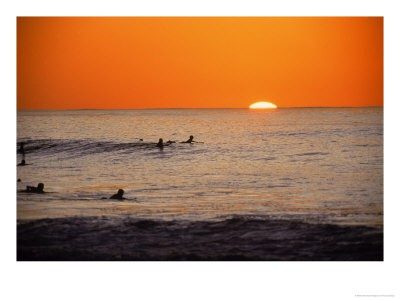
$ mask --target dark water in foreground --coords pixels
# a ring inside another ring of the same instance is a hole
[[[21,223],[18,227],[18,260],[152,260],[187,260],[191,261],[200,260],[225,260],[234,261],[238,260],[293,261],[299,260],[308,261],[364,261],[383,260],[383,235],[380,229],[362,226],[343,226],[328,224],[313,224],[297,221],[262,220],[252,217],[240,216],[217,222],[205,221],[164,221],[140,220],[132,218],[114,219],[94,217],[75,218],[45,219]]]
[[[29,165],[17,167],[17,190],[44,182],[46,194],[17,193],[17,244],[19,260],[383,260],[383,108],[301,108],[258,111],[244,109],[187,109],[99,111],[52,111],[18,112],[18,142],[25,142],[26,161]],[[125,190],[126,201],[107,199],[120,188]],[[159,139],[179,141],[161,150],[154,146]],[[203,143],[181,144],[190,134]]]

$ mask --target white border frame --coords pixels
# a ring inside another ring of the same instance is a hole
[[[16,1],[2,6],[1,19],[1,69],[2,105],[1,115],[2,141],[1,154],[3,192],[0,224],[2,241],[1,254],[1,299],[94,299],[169,299],[346,299],[363,298],[354,295],[393,295],[399,297],[398,271],[399,263],[398,219],[397,215],[400,201],[396,187],[399,163],[398,154],[399,145],[396,121],[400,98],[398,89],[399,55],[400,51],[398,35],[399,19],[395,1],[348,0],[324,1],[227,1],[164,1],[160,0],[140,1],[60,1],[41,0],[37,1]],[[16,54],[16,16],[117,16],[123,15],[144,16],[384,16],[385,134],[384,156],[385,160],[384,195],[385,219],[385,253],[384,262],[314,262],[259,262],[255,263],[241,262],[234,263],[224,262],[151,263],[141,262],[115,263],[48,263],[16,262],[16,205],[15,200],[16,180],[15,161],[16,121]]]

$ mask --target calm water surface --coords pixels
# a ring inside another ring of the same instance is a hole
[[[35,194],[17,193],[18,220],[68,216],[129,216],[162,220],[186,220],[193,221],[223,219],[242,215],[276,219],[293,219],[308,222],[380,226],[383,222],[383,108],[294,108],[267,111],[238,109],[111,110],[49,111],[19,111],[17,118],[18,142],[25,142],[26,160],[30,165],[17,168],[18,190],[43,181],[47,194]],[[190,134],[203,143],[187,144],[175,143],[160,150],[155,145],[158,139],[181,141],[187,140]],[[115,193],[120,188],[125,190],[126,201],[103,199]]]

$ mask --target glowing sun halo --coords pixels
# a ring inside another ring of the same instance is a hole
[[[258,102],[251,104],[249,107],[249,108],[254,109],[269,109],[276,108],[278,107],[274,104],[269,102]]]

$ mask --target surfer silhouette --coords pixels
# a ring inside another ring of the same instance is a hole
[[[18,164],[18,166],[25,166],[26,164],[25,159],[22,159],[21,163]]]
[[[110,197],[110,199],[115,199],[122,200],[127,199],[123,197],[124,191],[123,189],[119,189],[117,193]]]
[[[163,140],[164,139],[160,138],[158,143],[157,144],[157,148],[158,146],[161,150],[162,149],[164,145],[163,144]]]
[[[181,142],[182,143],[191,143],[196,141],[193,141],[193,138],[195,138],[191,135],[187,141]]]
[[[170,141],[172,140],[167,141],[164,145],[163,140],[164,139],[160,138],[158,144],[157,142],[157,147],[160,147],[158,148],[163,149],[164,146],[167,146],[173,143],[175,143],[175,141]]]
[[[21,142],[20,144],[20,148],[18,149],[18,153],[22,154],[23,160],[25,159],[25,153],[24,146],[24,142]]]
[[[44,193],[43,188],[44,190],[44,185],[43,183],[39,183],[37,187],[29,186],[28,186],[25,188],[27,189],[22,192],[33,193]]]
[[[194,138],[192,134],[187,141],[181,142],[182,143],[191,143],[189,144],[194,143],[204,143],[202,142],[195,141],[193,140]]]

